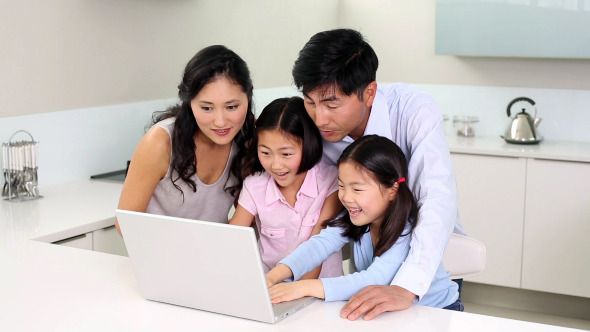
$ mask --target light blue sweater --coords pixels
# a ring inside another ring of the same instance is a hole
[[[392,247],[380,256],[373,258],[373,247],[370,232],[366,232],[359,241],[354,243],[354,261],[358,272],[344,276],[333,278],[321,278],[324,289],[325,301],[347,300],[367,286],[372,285],[389,285],[408,255],[411,236],[409,235],[400,237]],[[300,245],[288,256],[279,262],[288,266],[294,274],[294,280],[298,280],[303,275],[318,266],[332,254],[342,248],[351,239],[341,235],[342,229],[338,227],[328,227],[319,233]],[[445,307],[455,302],[458,297],[458,285],[451,280],[449,274],[441,263],[427,292],[417,304],[440,308]]]

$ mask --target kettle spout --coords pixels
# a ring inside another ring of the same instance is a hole
[[[538,127],[538,126],[542,120],[542,118],[535,118],[533,122],[535,128]]]

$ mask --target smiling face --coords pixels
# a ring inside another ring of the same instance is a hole
[[[234,138],[241,129],[244,123],[248,109],[248,99],[247,94],[243,91],[241,86],[232,82],[224,77],[219,77],[205,85],[191,101],[191,107],[199,129],[198,134],[200,138],[218,145],[223,145],[230,144]]]
[[[270,174],[279,186],[284,188],[294,186],[298,190],[303,182],[306,172],[298,174],[303,154],[301,143],[283,132],[278,130],[263,130],[258,133],[258,157],[261,164],[265,171]]]
[[[304,95],[306,110],[320,131],[324,139],[329,142],[338,142],[348,135],[354,139],[360,138],[364,133],[369,117],[376,90],[376,83],[374,82],[366,87],[362,94],[364,100],[360,100],[358,95],[355,92],[348,96],[344,94],[337,88],[318,88]]]
[[[361,226],[369,224],[379,227],[381,224],[390,205],[395,199],[398,186],[394,185],[388,189],[377,182],[363,169],[359,167],[356,163],[349,161],[345,161],[339,165],[338,174],[338,183],[339,187],[338,196],[341,202],[349,213],[351,222],[357,226]]]

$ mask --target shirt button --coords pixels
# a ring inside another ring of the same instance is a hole
[[[426,288],[427,286],[424,282],[421,286],[422,288]]]

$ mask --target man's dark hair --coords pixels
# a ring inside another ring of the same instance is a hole
[[[343,93],[348,96],[355,92],[361,101],[362,93],[368,84],[376,80],[376,73],[378,66],[378,58],[374,51],[359,32],[351,29],[336,29],[317,33],[308,41],[300,52],[292,71],[295,85],[306,95],[310,92],[320,88],[324,94],[328,89],[338,89]]]

